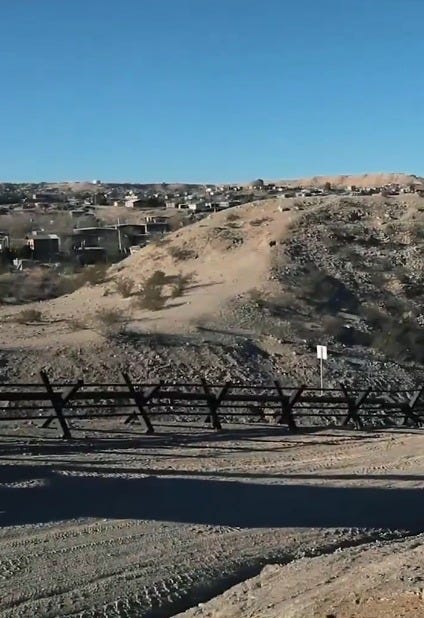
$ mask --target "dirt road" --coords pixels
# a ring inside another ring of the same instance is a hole
[[[115,432],[108,441],[100,431],[89,443],[86,439],[67,444],[52,438],[37,443],[30,438],[31,427],[24,438],[15,437],[19,431],[11,427],[0,446],[0,615],[5,617],[64,616],[98,617],[171,616],[217,595],[234,584],[256,575],[266,563],[294,564],[306,556],[317,556],[378,538],[387,540],[413,534],[423,529],[423,507],[424,433],[417,432],[362,433],[325,431],[288,436],[283,428],[259,426],[229,429],[218,435],[205,430],[161,427],[161,435],[145,436]],[[297,589],[310,588],[305,569],[297,570]],[[205,613],[201,616],[243,615]]]

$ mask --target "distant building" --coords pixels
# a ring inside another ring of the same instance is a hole
[[[59,259],[60,247],[60,240],[59,236],[55,234],[33,233],[33,236],[27,238],[26,246],[30,249],[33,259],[40,261],[50,261]]]
[[[74,229],[72,233],[62,237],[62,252],[70,254],[75,254],[83,249],[95,249],[102,250],[107,258],[112,260],[118,258],[121,254],[126,252],[131,244],[126,233],[117,226],[113,227],[94,227],[78,228]],[[101,254],[101,251],[96,252]]]
[[[144,209],[151,210],[158,208],[164,208],[166,205],[162,200],[156,197],[143,198],[139,197],[130,196],[125,198],[125,206],[128,208]]]
[[[10,245],[10,237],[8,232],[4,231],[0,231],[0,251],[2,252],[6,250],[4,249],[9,249]]]

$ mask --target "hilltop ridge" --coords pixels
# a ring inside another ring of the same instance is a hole
[[[353,186],[360,188],[379,188],[392,185],[397,185],[401,187],[417,186],[424,186],[424,177],[415,174],[382,172],[371,173],[332,175],[318,175],[294,179],[282,178],[278,180],[268,178],[266,182],[276,186],[297,187],[305,188],[309,187],[322,188],[329,182],[333,188],[342,188]],[[152,182],[148,183],[124,181],[91,182],[85,181],[79,181],[11,183],[0,182],[0,185],[5,184],[27,185],[41,186],[45,189],[75,193],[82,192],[99,191],[103,189],[117,187],[125,187],[156,192],[177,192],[192,191],[202,187],[224,187],[235,186],[246,187],[254,183],[256,179],[250,181],[218,182],[195,183],[191,182]]]

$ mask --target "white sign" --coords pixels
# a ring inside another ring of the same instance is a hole
[[[326,360],[327,358],[327,347],[322,345],[317,345],[317,358],[322,360]]]

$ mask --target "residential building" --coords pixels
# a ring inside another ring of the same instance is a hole
[[[30,250],[33,259],[40,261],[51,261],[59,259],[60,249],[60,237],[56,234],[50,234],[34,232],[31,236],[26,239],[27,240],[26,245]]]

